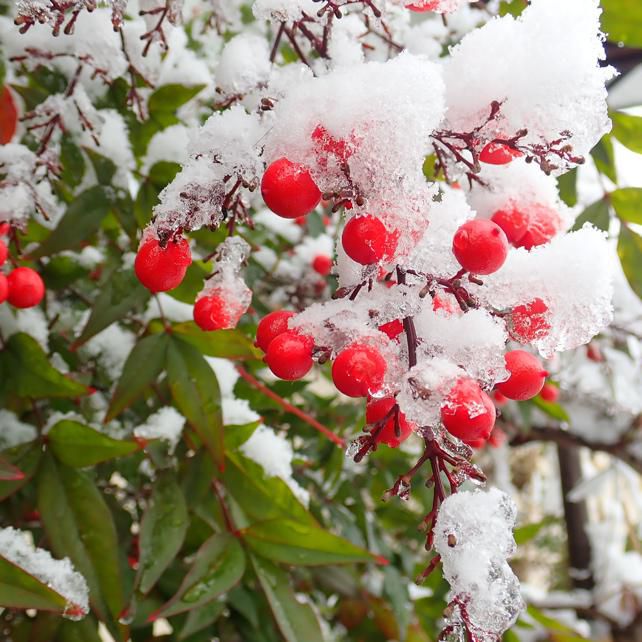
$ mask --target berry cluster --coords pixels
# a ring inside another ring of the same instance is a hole
[[[29,267],[14,267],[7,276],[0,272],[0,303],[7,302],[17,308],[28,308],[37,306],[43,299],[45,292],[45,285],[38,272]],[[9,257],[9,251],[6,243],[0,239],[0,266],[4,265]],[[6,236],[10,230],[8,223],[1,223],[0,228],[0,237]]]

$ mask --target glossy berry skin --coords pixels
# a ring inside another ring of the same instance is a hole
[[[9,287],[7,278],[4,274],[0,273],[0,304],[6,301],[8,296],[9,291]]]
[[[513,206],[509,206],[504,209],[496,211],[491,218],[492,221],[502,228],[509,242],[514,245],[518,243],[526,233],[528,228],[529,220],[527,213],[523,210]]]
[[[306,375],[313,366],[312,353],[314,342],[312,338],[289,331],[280,334],[271,341],[268,347],[265,360],[271,371],[279,378],[290,381],[297,380]]]
[[[312,178],[308,169],[304,166],[290,161],[286,158],[281,158],[270,164],[264,173],[261,183],[261,193],[268,208],[281,217],[295,219],[312,211],[318,204],[321,198],[321,192]]]
[[[549,320],[549,309],[542,299],[536,298],[529,303],[516,306],[512,311],[509,318],[509,333],[511,338],[521,343],[526,344],[545,337],[549,332],[551,328]]]
[[[18,111],[11,93],[8,87],[5,86],[0,89],[0,144],[5,144],[10,143],[14,136],[17,128],[18,118]]]
[[[6,244],[1,240],[0,241],[0,266],[4,264],[5,263],[8,256],[8,249]]]
[[[536,205],[529,208],[528,215],[528,225],[525,232],[515,244],[516,247],[522,247],[528,250],[547,243],[560,231],[562,223],[557,212],[550,208],[540,205]]]
[[[510,374],[507,380],[496,385],[497,389],[503,394],[510,399],[522,401],[535,397],[543,388],[547,374],[540,360],[532,354],[522,350],[512,350],[505,355],[506,368]]]
[[[39,274],[34,270],[28,267],[18,267],[11,272],[7,278],[8,284],[8,294],[7,299],[10,304],[18,308],[28,308],[36,306],[40,303],[44,296],[45,292],[45,286]]]
[[[347,223],[342,234],[342,245],[348,257],[362,265],[369,265],[377,263],[387,254],[394,252],[394,247],[390,246],[396,244],[389,234],[383,223],[376,217],[368,215],[351,218]]]
[[[479,160],[484,163],[494,165],[504,165],[510,163],[514,158],[524,155],[520,151],[512,148],[502,143],[494,142],[489,142],[482,150],[479,155]]]
[[[193,311],[193,317],[196,324],[204,331],[210,331],[235,328],[243,311],[236,306],[232,305],[220,294],[215,293],[207,296],[203,296],[196,301]]]
[[[465,442],[473,442],[481,439],[486,440],[490,435],[495,424],[496,414],[495,406],[490,398],[473,379],[463,377],[458,379],[446,396],[441,408],[441,421],[448,432]]]
[[[295,312],[280,310],[269,313],[261,319],[257,327],[255,345],[265,352],[267,352],[269,346],[273,339],[282,334],[288,331],[288,320],[297,315]]]
[[[317,255],[312,262],[312,266],[315,271],[322,276],[326,276],[330,274],[332,267],[332,260],[329,256],[325,255]]]
[[[382,325],[377,328],[381,331],[385,333],[391,340],[396,339],[404,330],[403,323],[401,320],[397,319]]]
[[[369,345],[353,344],[339,353],[332,366],[332,378],[337,389],[344,394],[351,397],[365,397],[378,391],[382,386],[387,366],[385,360],[377,350]]]
[[[544,385],[539,393],[541,398],[545,401],[551,403],[555,403],[558,401],[560,394],[559,388],[547,382]]]
[[[134,266],[136,275],[141,283],[152,292],[162,292],[174,289],[181,283],[189,266],[192,262],[191,253],[188,242],[183,238],[169,241],[164,249],[156,238],[150,238],[139,247]]]
[[[406,419],[405,415],[399,411],[398,420],[400,432],[399,436],[396,435],[395,428],[395,418],[393,413],[376,436],[376,443],[383,443],[392,448],[396,448],[412,434],[414,425]],[[366,420],[368,424],[375,424],[383,419],[389,414],[396,403],[395,397],[386,397],[379,399],[369,398],[366,407]]]
[[[499,226],[491,221],[482,219],[474,219],[463,224],[455,233],[452,246],[453,252],[459,263],[468,271],[475,274],[486,275],[494,273],[501,268],[505,261],[509,250],[509,245],[505,234]]]

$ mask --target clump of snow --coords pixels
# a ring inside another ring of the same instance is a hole
[[[165,293],[161,292],[156,296],[151,298],[143,315],[144,320],[148,321],[162,317],[175,322],[183,322],[193,320],[193,306],[189,304],[182,302]]]
[[[46,353],[48,350],[48,341],[49,331],[47,321],[41,308],[37,307],[22,309],[15,309],[11,308],[7,305],[0,305],[0,329],[5,340],[11,336],[18,333],[26,333],[35,339]]]
[[[70,560],[66,558],[59,560],[54,559],[48,551],[34,546],[30,533],[7,527],[0,530],[0,555],[7,560],[25,571],[63,597],[67,602],[63,616],[75,620],[82,619],[89,611],[89,592],[87,584],[83,576],[75,570]]]
[[[509,15],[491,20],[482,27],[469,33],[452,51],[444,66],[448,111],[446,128],[462,132],[469,131],[481,125],[489,113],[492,100],[502,102],[499,116],[483,130],[488,139],[514,135],[524,127],[529,133],[522,141],[531,144],[555,141],[565,130],[572,133],[571,144],[575,154],[585,155],[610,128],[610,121],[607,114],[605,82],[614,75],[611,68],[600,68],[598,62],[604,59],[603,37],[600,31],[600,9],[598,0],[534,0],[517,19]]]
[[[497,642],[514,623],[524,607],[518,579],[513,573],[507,562],[516,549],[512,531],[515,521],[517,508],[509,495],[495,488],[485,492],[479,490],[459,492],[449,497],[441,504],[435,526],[435,548],[441,557],[444,575],[451,587],[448,598],[451,602],[453,612],[448,622],[457,629],[465,622],[475,638],[481,642]]]
[[[231,95],[244,94],[262,85],[267,83],[271,70],[270,53],[266,39],[258,35],[247,33],[243,33],[234,37],[225,45],[220,58],[216,73],[216,81],[218,86],[224,94]]]
[[[310,15],[314,15],[318,10],[318,5],[312,0],[255,0],[252,9],[255,17],[259,20],[266,20],[274,22],[291,22],[301,19],[304,12]]]
[[[245,456],[259,464],[264,470],[268,476],[278,477],[285,481],[295,495],[306,507],[309,503],[309,493],[298,484],[292,477],[292,467],[293,451],[291,443],[286,439],[276,433],[271,429],[261,425],[241,447],[241,451]]]
[[[188,157],[189,128],[181,124],[177,124],[166,128],[154,135],[148,145],[143,165],[143,171],[148,172],[155,163],[162,161],[179,163],[183,163],[187,161]]]
[[[127,358],[135,344],[135,335],[118,324],[114,323],[109,326],[93,337],[83,345],[83,351],[98,359],[99,363],[107,372],[112,380],[117,380],[120,376],[122,369]]]
[[[160,439],[169,443],[169,452],[173,453],[181,437],[185,421],[184,417],[177,412],[174,407],[163,407],[148,417],[144,424],[137,426],[134,430],[134,436],[145,439]]]
[[[4,409],[0,409],[0,450],[5,450],[34,440],[37,436],[36,428],[19,420],[17,416],[12,412]]]

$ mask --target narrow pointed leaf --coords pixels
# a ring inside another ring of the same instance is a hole
[[[318,620],[311,607],[298,601],[290,584],[287,574],[282,570],[268,561],[252,556],[252,563],[277,625],[286,642],[325,642]]]
[[[258,554],[273,561],[293,565],[325,565],[375,561],[375,556],[368,551],[350,542],[323,529],[287,519],[278,519],[257,523],[243,530],[242,535],[245,542]]]
[[[10,465],[17,467],[24,475],[22,479],[0,481],[0,502],[19,490],[32,479],[38,467],[42,454],[42,449],[39,442],[29,442],[6,450],[2,452],[2,457]]]
[[[139,398],[150,385],[155,382],[165,365],[167,349],[169,342],[169,336],[164,333],[148,335],[139,341],[131,351],[124,365],[121,377],[117,385],[105,418],[106,423],[117,416],[126,408]]]
[[[223,423],[219,388],[215,373],[197,348],[179,339],[173,339],[168,347],[167,356],[167,375],[169,385],[175,404],[196,432],[219,469],[224,469]]]
[[[147,594],[167,567],[177,555],[183,543],[189,522],[186,501],[173,473],[166,471],[156,479],[149,505],[144,514],[142,519],[139,544],[140,548],[139,570],[136,579],[136,585],[143,594]]]
[[[613,124],[613,136],[622,144],[636,153],[642,154],[642,117],[618,112],[610,113]],[[642,38],[642,27],[639,32]],[[619,0],[626,2],[628,0]]]
[[[228,533],[214,535],[203,544],[195,556],[194,563],[182,583],[176,595],[159,610],[158,616],[165,617],[198,608],[211,601],[237,584],[243,576],[245,569],[245,555],[238,539]]]
[[[238,330],[222,330],[206,332],[202,330],[193,322],[186,322],[173,325],[173,333],[177,336],[199,349],[202,354],[213,357],[244,360],[262,358],[263,353],[257,349],[246,335]]]
[[[622,266],[624,272],[631,287],[638,297],[642,298],[642,237],[631,230],[627,226],[623,225],[620,232],[617,250]]]
[[[123,606],[123,590],[118,557],[118,539],[112,515],[100,492],[89,476],[72,468],[57,463],[48,455],[43,461],[37,479],[38,506],[44,528],[53,551],[59,557],[69,557],[76,569],[86,579],[90,592],[90,600],[94,613],[114,629],[115,621]]]
[[[189,612],[184,624],[178,635],[178,640],[183,640],[196,633],[212,625],[219,617],[225,609],[225,603],[215,601],[206,604]]]
[[[103,642],[103,638],[99,634],[96,621],[92,618],[88,617],[81,621],[77,622],[63,621],[61,625],[56,637],[56,642]]]
[[[49,447],[59,461],[69,466],[76,467],[88,467],[107,460],[128,455],[140,449],[138,444],[133,441],[114,439],[94,429],[74,421],[64,420],[55,424],[48,434],[48,441]]]
[[[642,225],[642,188],[632,188],[624,188],[616,190],[610,194],[610,199],[616,213],[621,220],[628,222]]]
[[[24,480],[26,476],[24,472],[14,465],[2,457],[0,455],[0,481],[20,481]]]

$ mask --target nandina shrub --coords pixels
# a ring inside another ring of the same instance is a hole
[[[642,38],[608,1],[602,27],[598,0],[469,3],[463,0],[235,0],[130,4],[34,0],[1,6],[0,181],[0,602],[6,639],[38,641],[149,640],[276,642],[427,640],[625,639],[641,617],[638,547],[641,389],[641,190],[630,186],[631,161],[620,145],[641,151],[642,118],[606,109],[607,86],[615,72],[605,61],[603,29],[617,42],[638,46]]]

